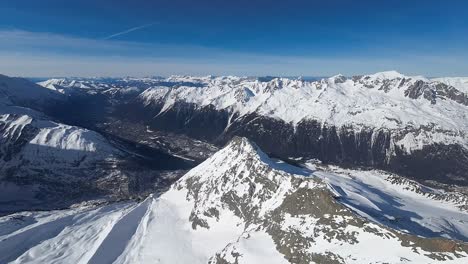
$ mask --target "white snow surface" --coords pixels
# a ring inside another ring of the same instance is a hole
[[[237,216],[220,197],[231,192],[240,197],[251,197],[253,206],[258,202],[259,217],[266,217],[282,203],[285,196],[295,191],[290,182],[294,178],[304,179],[299,188],[329,188],[336,194],[345,198],[344,204],[357,210],[363,209],[363,214],[371,209],[380,211],[381,216],[395,217],[395,212],[391,208],[428,229],[438,232],[442,229],[456,229],[466,239],[467,213],[458,209],[455,203],[448,201],[443,202],[416,193],[412,189],[390,183],[382,174],[374,172],[358,172],[346,170],[319,171],[309,163],[309,169],[297,168],[271,159],[244,138],[235,149],[232,143],[186,174],[170,190],[158,197],[152,196],[141,202],[126,202],[97,207],[82,207],[67,210],[43,212],[24,212],[0,218],[0,263],[205,263],[219,256],[234,262],[236,255],[238,263],[288,263],[285,257],[279,252],[271,235],[258,223],[247,223],[245,218]],[[385,227],[369,222],[364,229],[350,224],[344,229],[357,237],[357,243],[344,242],[320,233],[330,227],[317,223],[321,219],[305,215],[286,215],[281,227],[284,231],[295,230],[305,237],[317,236],[310,246],[303,249],[311,253],[324,254],[334,253],[348,263],[437,263],[429,257],[429,253],[418,247],[405,246]],[[250,183],[278,184],[278,188],[263,201],[258,195],[267,187],[255,186],[252,197],[243,184],[258,178]],[[444,253],[444,263],[467,263],[468,257],[467,252],[457,252],[457,256],[452,253]],[[191,215],[202,216],[209,228],[192,228]],[[338,224],[351,216],[322,215],[321,218],[331,218]],[[189,192],[193,183],[202,183],[197,196]],[[202,214],[209,208],[216,208],[219,214],[215,217]],[[378,230],[382,235],[366,231],[367,227]],[[366,215],[378,223],[383,222],[372,215]],[[381,192],[369,192],[373,188],[378,188]],[[447,231],[446,236],[450,237],[453,233]],[[407,216],[404,210],[412,210]]]

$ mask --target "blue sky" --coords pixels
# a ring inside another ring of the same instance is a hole
[[[209,74],[307,76],[326,76],[341,73],[347,75],[367,73],[393,69],[409,75],[444,76],[468,76],[468,2],[459,0],[438,1],[432,0],[386,0],[270,1],[257,0],[219,1],[191,1],[179,0],[149,1],[91,0],[71,1],[47,0],[1,0],[0,5],[0,73],[18,76],[131,76],[186,74],[204,75]]]

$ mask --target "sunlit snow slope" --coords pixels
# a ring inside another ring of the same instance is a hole
[[[25,212],[0,218],[0,263],[242,263],[436,263],[466,263],[468,259],[468,244],[442,238],[425,238],[387,228],[379,218],[374,222],[358,216],[344,204],[375,218],[365,207],[388,204],[375,209],[385,216],[388,208],[413,209],[412,215],[401,215],[410,218],[426,217],[448,221],[425,227],[436,232],[444,225],[463,225],[461,221],[467,221],[467,213],[458,208],[456,201],[434,199],[415,190],[388,181],[377,173],[369,180],[360,179],[355,183],[368,188],[380,188],[382,192],[369,193],[353,187],[345,177],[346,171],[320,171],[316,168],[298,168],[271,159],[255,145],[242,138],[234,138],[227,146],[182,177],[170,190],[158,197],[152,196],[139,203],[132,202],[109,205],[97,208],[79,208],[61,211],[41,212]],[[461,230],[459,235],[448,231],[445,236],[466,239],[466,232]],[[407,195],[415,198],[421,207],[399,199]],[[396,214],[389,210],[387,218]],[[428,222],[420,221],[421,226]],[[337,189],[341,186],[343,194]]]

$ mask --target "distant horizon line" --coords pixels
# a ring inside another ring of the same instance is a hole
[[[250,78],[275,78],[300,79],[308,80],[330,78],[334,76],[341,75],[348,78],[357,76],[370,75],[372,74],[366,74],[348,75],[340,74],[324,76],[318,76],[310,75],[306,76],[302,75],[289,75],[285,76],[275,75],[235,75],[231,74],[221,75],[213,75],[209,74],[205,75],[185,74],[160,75],[140,76],[87,76],[89,77],[81,76],[13,76],[5,74],[6,76],[38,81],[42,80],[59,79],[114,79],[135,78],[139,79],[146,78],[167,78],[175,76],[202,77],[224,77],[228,76]],[[416,77],[420,76],[428,79],[441,78],[464,78],[468,77],[468,73],[467,76],[434,76],[412,75],[404,75],[407,77]]]

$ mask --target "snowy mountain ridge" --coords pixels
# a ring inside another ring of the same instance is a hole
[[[229,131],[233,123],[245,123],[244,119],[249,120],[249,116],[254,115],[253,120],[262,117],[280,121],[290,125],[295,129],[302,124],[312,121],[321,124],[321,128],[333,126],[340,135],[342,130],[358,132],[363,130],[372,131],[376,137],[382,132],[391,135],[389,147],[386,151],[387,160],[396,154],[393,145],[409,154],[431,144],[459,145],[468,150],[468,93],[439,81],[427,79],[423,77],[408,77],[393,71],[349,78],[339,75],[326,79],[309,82],[298,79],[276,78],[266,82],[262,82],[252,78],[232,77],[200,77],[174,76],[167,79],[171,81],[202,83],[203,87],[181,86],[171,87],[165,86],[150,88],[141,93],[140,98],[143,105],[156,108],[155,118],[165,114],[175,107],[174,111],[178,111],[178,105],[185,104],[193,105],[197,109],[213,109],[217,111],[226,112],[229,116],[225,131]]]
[[[174,76],[167,79],[171,81],[201,82],[205,86],[201,89],[183,86],[177,87],[158,87],[147,90],[141,94],[141,99],[147,104],[163,101],[164,105],[161,113],[172,107],[176,101],[183,101],[196,104],[200,107],[212,105],[217,109],[229,109],[233,114],[237,113],[241,116],[254,112],[267,116],[277,118],[286,122],[296,124],[305,119],[314,119],[340,126],[347,125],[378,127],[391,129],[411,126],[415,127],[435,125],[441,129],[466,131],[467,126],[459,127],[457,121],[466,120],[466,114],[468,102],[464,103],[457,102],[442,94],[435,94],[433,98],[428,98],[426,94],[430,91],[442,91],[442,88],[438,88],[439,82],[425,82],[419,78],[405,76],[396,72],[384,72],[374,74],[349,78],[339,75],[330,78],[312,82],[283,78],[277,78],[267,82],[261,82],[255,79],[238,77],[182,77]]]
[[[3,146],[17,143],[17,141],[29,138],[29,141],[23,150],[21,158],[28,161],[29,164],[35,160],[40,160],[45,163],[49,158],[49,155],[54,155],[50,157],[56,161],[62,159],[72,161],[70,162],[86,161],[87,155],[86,153],[93,152],[90,156],[99,159],[123,154],[111,146],[101,135],[89,130],[57,123],[48,120],[38,119],[29,115],[17,115],[8,113],[0,115],[0,120],[2,136],[2,140],[9,140],[9,143],[4,142]],[[71,151],[75,154],[66,155],[66,151]],[[35,159],[39,155],[42,159]],[[47,149],[53,149],[53,151],[47,151]],[[14,165],[10,161],[8,165]],[[49,165],[56,165],[55,162]]]
[[[316,120],[323,124],[333,125],[339,128],[351,126],[355,129],[374,127],[391,130],[400,129],[410,130],[423,128],[440,131],[429,140],[440,141],[447,140],[454,143],[466,143],[468,101],[467,84],[463,78],[443,78],[429,79],[418,76],[406,76],[395,71],[389,71],[348,78],[342,75],[338,75],[318,81],[306,81],[299,79],[275,78],[270,81],[260,81],[256,78],[231,76],[213,77],[173,76],[166,78],[132,78],[116,79],[114,83],[99,79],[75,79],[71,78],[53,79],[38,83],[43,86],[64,93],[63,89],[77,88],[86,89],[102,89],[104,93],[115,94],[119,88],[125,93],[138,91],[138,83],[153,85],[139,95],[145,105],[162,104],[160,115],[179,102],[191,103],[199,107],[213,106],[216,110],[227,110],[234,119],[253,113],[281,120],[294,126],[306,120]],[[412,139],[405,138],[399,143],[409,145],[409,140],[417,148],[429,136],[414,134]],[[441,135],[447,133],[451,136]]]
[[[53,90],[59,90],[65,88],[70,88],[89,89],[96,88],[96,87],[95,83],[89,80],[76,80],[64,78],[56,79],[55,77],[54,79],[50,79],[45,81],[39,82],[37,83],[40,85],[46,88]]]
[[[39,82],[37,84],[46,88],[60,92],[66,94],[75,91],[79,91],[91,93],[98,91],[106,91],[118,89],[136,89],[147,88],[153,85],[157,85],[163,81],[163,79],[158,77],[136,78],[129,77],[121,78],[101,78],[97,77],[93,78],[78,78],[68,77],[66,78],[54,78]]]

